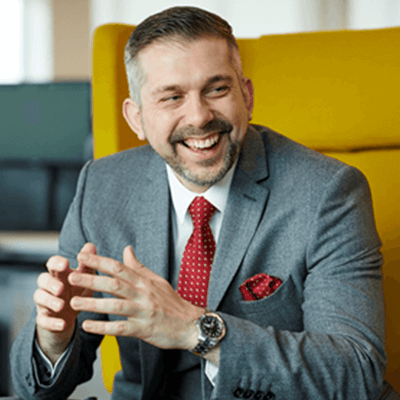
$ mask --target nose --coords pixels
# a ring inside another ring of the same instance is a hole
[[[185,114],[185,122],[188,126],[192,126],[196,127],[201,128],[214,118],[214,116],[211,108],[207,101],[201,97],[194,96],[190,98],[186,105]]]

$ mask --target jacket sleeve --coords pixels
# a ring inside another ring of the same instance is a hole
[[[40,380],[41,360],[34,353],[34,346],[36,327],[36,310],[34,310],[29,322],[19,333],[13,344],[10,356],[10,363],[12,383],[15,391],[20,397],[27,400],[32,399],[60,399],[67,398],[79,384],[89,380],[94,372],[92,366],[96,356],[96,350],[102,340],[102,336],[85,333],[81,328],[82,322],[86,319],[103,319],[107,316],[98,314],[83,312],[79,314],[77,321],[77,328],[71,342],[71,350],[62,366],[51,380]],[[60,236],[59,247],[59,254],[69,259],[71,268],[76,268],[76,256],[87,240],[81,226],[80,213],[84,196],[84,190],[88,166],[88,163],[82,171],[79,180],[76,194],[67,216]],[[94,296],[101,296],[98,292]]]
[[[221,344],[219,371],[212,399],[231,399],[237,397],[256,396],[259,392],[259,398],[288,400],[293,399],[334,399],[338,400],[375,399],[381,388],[386,368],[384,320],[384,306],[381,271],[382,259],[379,249],[381,244],[376,232],[368,184],[364,176],[354,168],[344,166],[339,169],[325,186],[309,226],[311,231],[302,233],[305,243],[304,262],[306,272],[299,291],[290,277],[269,299],[259,300],[259,316],[237,317],[234,312],[221,314],[227,324],[227,333]],[[301,291],[300,317],[302,329],[287,330],[276,329],[273,324],[263,325],[262,313],[276,313],[278,319],[283,315],[276,311],[281,306],[288,304],[293,293]],[[291,247],[288,243],[287,253]]]

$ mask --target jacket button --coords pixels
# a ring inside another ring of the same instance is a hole
[[[269,391],[265,396],[263,400],[271,400],[275,399],[276,395],[275,397],[275,394]]]
[[[233,393],[234,397],[237,398],[243,398],[245,392],[243,388],[238,387]]]
[[[250,390],[248,390],[245,392],[243,397],[246,399],[248,399],[252,398],[253,394],[254,396],[254,391],[249,389]]]
[[[259,391],[258,390],[254,397],[254,400],[263,400],[265,395],[265,392]]]

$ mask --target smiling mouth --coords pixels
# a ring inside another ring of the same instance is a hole
[[[199,139],[191,138],[180,141],[180,143],[184,145],[186,147],[192,150],[201,151],[206,151],[211,149],[215,147],[219,144],[221,138],[224,133],[228,133],[225,131],[217,133],[216,133],[203,139]]]

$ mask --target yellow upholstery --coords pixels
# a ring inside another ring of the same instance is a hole
[[[378,30],[325,32],[266,36],[256,39],[238,40],[245,74],[252,78],[255,88],[255,108],[252,122],[265,125],[299,142],[357,167],[366,175],[371,187],[378,230],[383,243],[382,251],[385,261],[383,269],[387,319],[387,342],[388,366],[386,378],[400,393],[400,114],[399,110],[400,76],[400,28]],[[93,61],[93,119],[95,154],[97,158],[143,143],[138,141],[125,122],[121,112],[123,99],[129,95],[123,63],[123,48],[134,26],[111,24],[98,28],[94,38]],[[111,390],[114,373],[120,367],[117,348],[114,338],[105,338],[101,348],[105,386]]]

